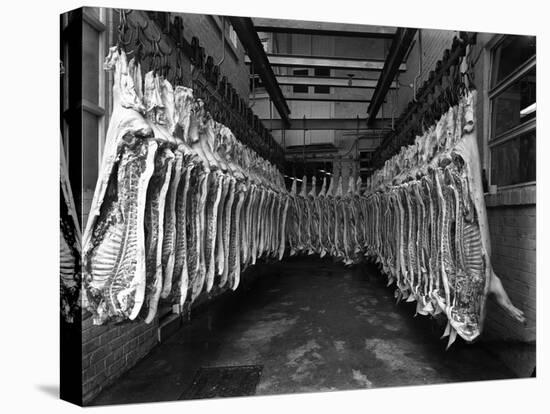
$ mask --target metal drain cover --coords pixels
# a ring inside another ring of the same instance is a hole
[[[255,394],[256,387],[259,382],[263,366],[261,365],[246,365],[242,366],[214,367],[201,367],[196,373],[192,383],[188,389],[180,396],[179,400],[225,397],[229,397],[250,396]]]

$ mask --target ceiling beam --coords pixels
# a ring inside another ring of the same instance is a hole
[[[396,76],[403,61],[404,57],[412,42],[418,29],[398,28],[392,42],[376,87],[367,111],[368,115],[368,123],[370,127],[370,120],[374,121],[378,112],[384,101],[388,91]]]
[[[299,76],[290,76],[280,75],[275,77],[280,85],[296,85],[319,86],[323,86],[347,88],[358,88],[375,89],[378,81],[374,79],[358,78],[351,78],[351,85],[349,84],[350,78],[340,77],[321,77]],[[392,82],[391,88],[396,88],[396,83]]]
[[[303,34],[333,36],[369,38],[392,38],[396,30],[392,27],[372,26],[355,24],[320,22],[293,20],[277,19],[253,18],[254,24],[258,32],[277,33]]]
[[[337,69],[364,70],[377,71],[382,71],[384,66],[384,61],[372,59],[358,59],[331,57],[322,57],[293,55],[267,54],[267,57],[271,66],[293,67],[327,67]],[[406,71],[406,64],[402,64],[397,68],[401,71]],[[252,60],[247,56],[245,56],[245,63],[250,64]]]
[[[321,95],[311,95],[306,97],[294,96],[285,96],[286,101],[294,101],[317,102],[325,102],[344,103],[348,102],[361,103],[368,103],[372,101],[367,98],[347,98],[331,97],[328,93],[329,97],[321,97]],[[250,95],[248,99],[252,100],[269,99],[269,96],[261,95],[255,95],[257,96]]]
[[[371,128],[367,128],[366,121],[364,118],[359,120],[351,118],[313,119],[289,119],[289,125],[286,129],[280,119],[268,119],[262,118],[261,120],[266,128],[273,130],[279,130],[283,129],[292,130],[358,130],[370,130],[374,129],[387,130],[391,129],[391,119],[387,118],[378,118]]]
[[[254,62],[254,72],[259,75],[279,114],[285,124],[289,124],[289,116],[290,110],[286,102],[269,62],[251,19],[243,17],[229,17],[231,23],[252,62]]]

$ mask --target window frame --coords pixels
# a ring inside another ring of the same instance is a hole
[[[108,108],[110,105],[106,91],[106,86],[108,83],[107,75],[103,69],[103,60],[106,55],[108,34],[107,27],[107,9],[98,6],[98,18],[89,11],[90,7],[82,7],[82,25],[87,24],[98,32],[98,66],[99,70],[98,89],[98,104],[94,103],[82,97],[75,107],[71,107],[68,100],[69,78],[71,75],[71,70],[68,57],[70,52],[68,45],[65,41],[62,46],[62,60],[64,67],[65,73],[62,78],[64,89],[63,103],[64,115],[73,110],[79,110],[89,113],[97,118],[98,128],[98,168],[100,164],[106,136],[106,129],[108,113]],[[62,132],[67,161],[70,162],[69,151],[70,141],[69,132],[69,128],[66,116],[62,116],[63,122]],[[62,30],[66,29],[68,25],[68,14],[64,14],[62,18]]]
[[[81,99],[81,110],[96,116],[98,127],[98,172],[101,163],[105,142],[106,136],[107,98],[106,94],[107,74],[103,69],[103,63],[104,59],[107,54],[107,46],[106,42],[108,34],[106,23],[106,8],[98,7],[98,17],[94,16],[84,6],[83,11],[83,24],[88,24],[98,32],[98,66],[99,70],[98,89],[98,105],[83,98]]]
[[[317,68],[313,68],[313,76],[316,77],[323,77],[330,78],[332,75],[332,70],[331,68],[319,67],[315,67]],[[318,95],[330,95],[333,91],[332,87],[328,86],[323,86],[315,85],[317,86],[313,86],[313,94]],[[326,69],[328,73],[327,75],[320,75],[318,74],[319,70],[323,70]],[[318,88],[327,88],[327,92],[319,92]]]
[[[65,114],[69,108],[69,76],[71,69],[69,59],[69,48],[68,43],[62,36],[61,41],[61,54],[60,59],[64,68],[64,72],[61,77],[62,89],[63,94],[61,103],[62,105],[61,110],[63,111],[61,114],[61,134],[67,167],[69,169],[70,158],[69,155],[69,148],[70,144],[69,137],[69,126]],[[61,32],[68,30],[69,22],[69,13],[64,13],[61,17]]]
[[[116,23],[113,9],[101,7],[82,7],[70,12],[64,13],[60,21],[60,57],[64,67],[64,73],[61,79],[62,85],[62,97],[60,101],[60,126],[71,184],[81,223],[86,223],[89,212],[91,199],[90,188],[84,185],[85,179],[84,155],[89,158],[90,154],[84,154],[85,143],[93,145],[97,151],[97,155],[90,159],[88,165],[95,165],[96,176],[92,178],[93,172],[89,169],[86,178],[97,180],[101,165],[112,104],[112,97],[109,91],[113,75],[103,69],[103,63],[116,29]],[[84,79],[89,68],[82,63],[85,49],[84,30],[90,30],[97,35],[97,44],[86,50],[93,50],[98,56],[93,58],[94,73],[97,69],[97,95],[84,96]],[[93,122],[93,127],[98,132],[91,135],[84,128],[85,122]]]
[[[536,114],[532,119],[511,128],[498,136],[493,137],[493,107],[495,98],[536,67],[536,54],[523,63],[493,87],[490,87],[492,81],[495,51],[504,41],[509,35],[497,35],[487,44],[488,60],[488,66],[486,82],[488,86],[486,95],[487,101],[487,114],[485,118],[487,126],[487,138],[486,142],[487,154],[487,181],[490,187],[494,185],[492,181],[492,152],[493,148],[534,130],[536,132]],[[529,181],[506,185],[497,185],[497,192],[504,190],[536,185],[536,179],[533,181]]]
[[[300,95],[309,94],[312,92],[310,90],[311,86],[309,85],[293,85],[291,87],[292,89],[292,93]],[[292,68],[292,76],[306,77],[310,77],[311,76],[311,72],[310,68]],[[305,88],[305,92],[297,91],[294,89],[297,87],[301,87]],[[304,73],[296,73],[298,72],[306,72]]]

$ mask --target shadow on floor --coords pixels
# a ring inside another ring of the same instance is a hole
[[[56,399],[59,399],[59,385],[57,384],[41,384],[36,386],[36,388],[45,394]]]

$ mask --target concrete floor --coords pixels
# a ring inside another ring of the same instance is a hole
[[[427,317],[414,316],[414,304],[395,304],[392,289],[386,287],[376,268],[367,266],[345,268],[328,260],[304,258],[266,266],[270,269],[249,285],[194,316],[189,324],[185,325],[96,398],[92,405],[174,400],[190,385],[197,369],[202,366],[263,365],[261,379],[256,391],[257,395],[340,390],[500,379],[517,377],[500,360],[479,344],[467,345],[458,340],[449,351],[445,352],[446,340],[438,340],[443,328]]]

